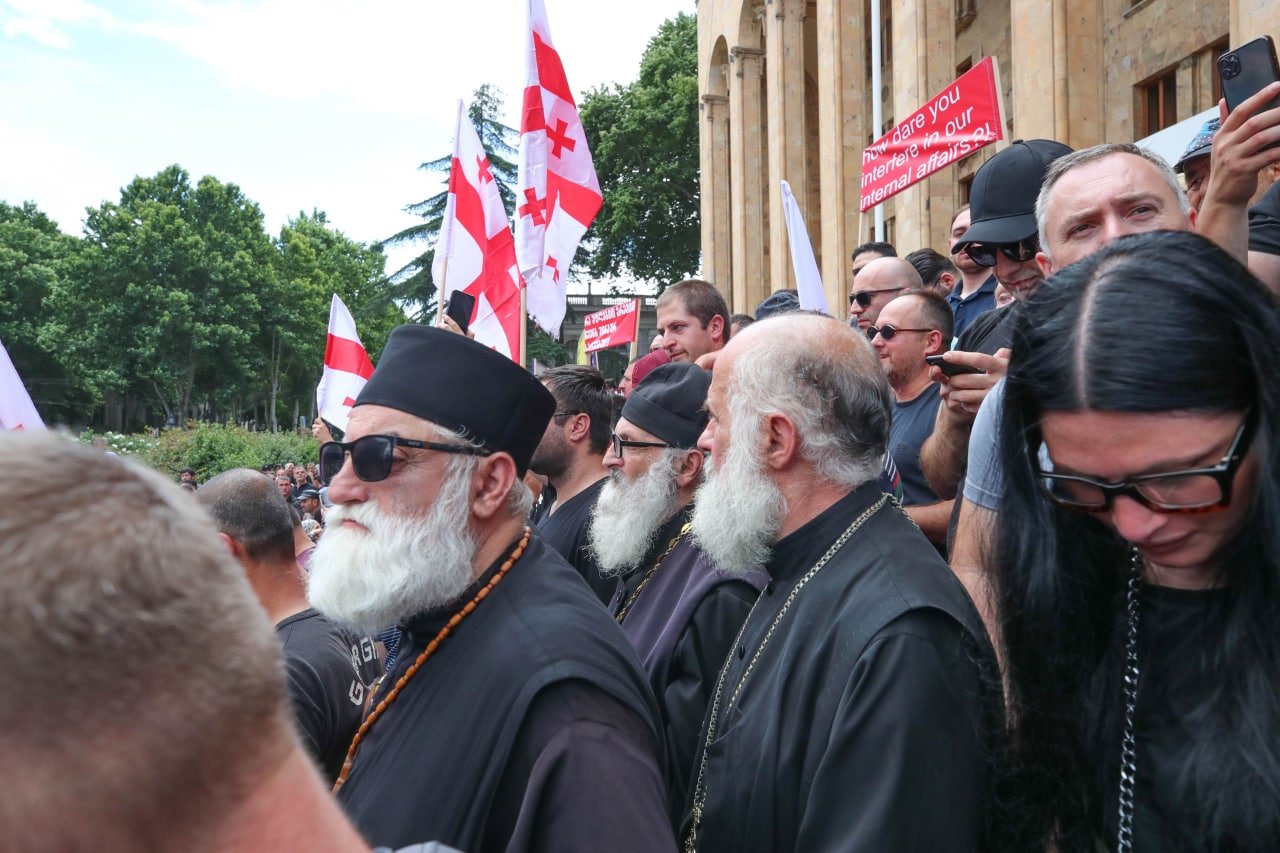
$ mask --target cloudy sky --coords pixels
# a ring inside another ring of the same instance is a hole
[[[176,162],[197,178],[206,174],[237,185],[262,207],[271,234],[298,211],[324,210],[333,225],[360,242],[381,239],[415,222],[402,208],[439,190],[439,179],[415,167],[450,151],[456,101],[487,81],[504,90],[510,124],[515,127],[523,74],[525,0],[371,0],[365,3],[295,0],[0,0],[0,201],[33,201],[68,233],[80,234],[85,208],[118,198],[120,189],[138,175],[151,175]],[[579,93],[596,85],[634,80],[642,52],[662,21],[682,11],[693,13],[695,0],[645,0],[641,4],[595,0],[545,0],[553,36],[571,84]]]

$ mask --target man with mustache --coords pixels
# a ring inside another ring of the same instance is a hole
[[[355,823],[374,844],[395,848],[427,837],[466,851],[579,850],[671,850],[661,767],[663,744],[658,714],[634,651],[578,574],[524,524],[533,498],[521,479],[556,405],[553,395],[519,365],[472,341],[442,329],[403,325],[392,332],[375,373],[356,399],[344,441],[321,446],[320,465],[332,502],[326,532],[312,559],[309,599],[326,617],[368,633],[394,623],[404,630],[399,655],[348,753],[336,794]]]
[[[704,456],[695,445],[708,420],[704,405],[711,376],[690,363],[670,363],[653,370],[628,398],[603,461],[611,473],[601,492],[589,528],[590,542],[602,574],[620,580],[609,608],[640,655],[662,713],[672,774],[670,793],[673,816],[678,821],[685,797],[696,739],[720,668],[764,580],[757,574],[719,571],[689,537],[694,492],[702,480]]]
[[[712,457],[712,472],[697,494],[691,529],[697,541],[721,567],[763,566],[770,580],[748,617],[717,681],[694,761],[685,846],[700,851],[885,850],[972,850],[980,847],[987,798],[989,741],[999,730],[998,689],[993,657],[977,612],[945,562],[878,484],[890,424],[890,390],[866,336],[829,317],[786,315],[756,323],[731,341],[716,363],[708,398],[709,423],[698,445]]]

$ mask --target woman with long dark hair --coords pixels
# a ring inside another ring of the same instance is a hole
[[[1275,453],[1280,422],[1280,304],[1239,264],[1206,239],[1187,233],[1159,232],[1124,238],[1054,275],[1023,308],[1007,380],[1001,442],[1006,481],[995,545],[996,583],[1010,710],[1010,746],[1000,789],[1002,849],[1117,850],[1280,850],[1280,470]]]

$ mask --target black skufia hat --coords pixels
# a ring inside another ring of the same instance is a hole
[[[705,407],[711,376],[707,371],[689,362],[675,362],[657,367],[647,375],[642,383],[636,386],[624,406],[620,417],[676,447],[689,449],[695,446],[708,421],[708,414]]]
[[[374,374],[358,395],[355,406],[378,405],[402,411],[463,434],[493,452],[510,453],[522,478],[557,406],[551,393],[521,366],[493,350],[449,330],[419,325],[403,325],[392,330]]]
[[[1016,242],[1036,234],[1035,203],[1044,179],[1053,161],[1073,151],[1068,146],[1053,140],[1016,140],[985,163],[975,175],[971,186],[970,199],[971,223],[969,229],[952,245],[951,254],[957,253],[967,243],[985,243],[1006,244]]]

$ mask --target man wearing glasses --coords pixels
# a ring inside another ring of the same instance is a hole
[[[713,565],[689,536],[695,489],[702,483],[704,455],[695,445],[709,418],[704,406],[712,375],[692,364],[673,363],[656,368],[627,400],[603,461],[610,471],[590,524],[590,543],[603,574],[619,580],[609,608],[640,655],[662,713],[671,775],[670,800],[673,822],[678,821],[685,801],[697,738],[721,666],[764,581],[758,574],[722,572]]]
[[[428,838],[468,851],[549,849],[672,850],[675,844],[666,815],[661,725],[643,673],[625,637],[570,566],[525,525],[532,498],[521,479],[556,405],[552,394],[519,365],[473,341],[439,328],[403,325],[392,332],[379,365],[353,407],[345,441],[320,448],[320,472],[333,502],[328,528],[313,558],[308,594],[313,606],[335,621],[368,633],[397,622],[404,630],[398,659],[352,744],[335,789],[340,803],[372,844],[396,848]]]
[[[941,500],[930,487],[920,468],[920,448],[933,430],[940,402],[939,385],[930,379],[930,369],[924,358],[947,351],[952,335],[953,316],[945,298],[932,289],[906,293],[891,301],[880,313],[880,324],[870,328],[871,342],[893,392],[892,417],[888,448],[901,475],[904,509],[925,535],[945,554],[946,536],[953,500]]]
[[[923,282],[915,268],[905,258],[876,258],[866,265],[855,275],[853,289],[850,294],[848,314],[850,325],[865,333],[875,323],[882,308],[904,290],[923,288]]]
[[[975,319],[995,307],[995,290],[998,282],[990,269],[974,262],[961,243],[959,249],[953,248],[950,256],[952,262],[959,272],[961,279],[947,296],[947,300],[953,312],[955,335],[960,336]],[[969,205],[965,205],[955,214],[950,234],[951,244],[958,244],[971,225],[971,210]]]

